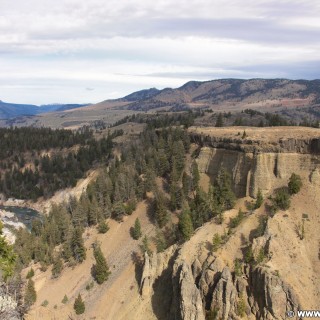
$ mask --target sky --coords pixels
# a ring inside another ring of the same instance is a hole
[[[320,78],[320,2],[316,0],[299,1],[295,0],[254,0],[182,0],[53,0],[0,0],[0,100],[15,103],[48,104],[53,103],[96,103],[107,99],[118,98],[137,90],[154,87],[159,89],[167,87],[178,87],[191,80],[202,81],[223,78],[270,78],[313,79]]]

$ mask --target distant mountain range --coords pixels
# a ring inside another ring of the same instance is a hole
[[[100,119],[109,125],[130,113],[152,111],[152,112],[163,111],[170,112],[183,111],[191,109],[210,109],[214,112],[240,112],[246,109],[253,109],[265,112],[290,114],[291,119],[293,113],[295,119],[301,117],[320,118],[320,80],[259,79],[221,79],[206,81],[191,81],[178,88],[167,88],[160,90],[153,88],[137,91],[118,99],[106,100],[96,104],[55,104],[39,106],[31,105],[15,104],[0,102],[0,119],[4,119],[0,125],[6,126],[15,125],[27,125],[63,127],[86,125]],[[49,113],[44,117],[35,117],[42,113]],[[70,110],[65,114],[64,110]]]
[[[165,107],[173,107],[177,112],[180,108],[191,107],[213,107],[218,105],[243,104],[255,104],[270,101],[273,105],[284,106],[288,104],[296,106],[303,106],[307,104],[316,104],[320,103],[320,80],[299,80],[277,79],[251,79],[247,80],[241,79],[221,79],[201,82],[199,81],[191,81],[176,89],[167,88],[160,90],[153,88],[135,92],[117,101],[128,102],[124,108],[131,110],[145,111]]]
[[[35,115],[43,113],[58,111],[63,111],[76,108],[83,107],[89,104],[53,104],[37,106],[38,105],[22,104],[17,104],[4,102],[0,100],[0,119],[9,119],[18,117],[22,116]]]

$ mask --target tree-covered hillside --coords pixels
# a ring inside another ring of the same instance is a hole
[[[74,132],[69,130],[54,130],[47,128],[20,128],[0,129],[0,193],[2,193],[7,197],[12,197],[20,199],[31,199],[35,200],[39,197],[43,196],[47,198],[53,195],[56,190],[75,186],[78,179],[82,178],[94,163],[104,162],[109,158],[112,147],[112,139],[122,133],[116,131],[112,134],[98,140],[94,138],[92,132],[85,128],[83,130]]]

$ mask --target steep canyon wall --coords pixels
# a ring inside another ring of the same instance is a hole
[[[320,185],[320,139],[300,140],[291,139],[285,140],[279,140],[278,144],[271,144],[259,143],[249,140],[238,140],[228,141],[207,136],[196,135],[192,135],[192,141],[201,147],[199,155],[197,159],[200,173],[207,174],[212,182],[213,182],[222,166],[231,174],[234,190],[238,197],[243,197],[248,196],[255,197],[259,188],[265,196],[271,191],[287,184],[292,173],[298,174],[315,184]]]

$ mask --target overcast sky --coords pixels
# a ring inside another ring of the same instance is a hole
[[[309,79],[320,78],[320,2],[315,0],[296,1],[232,0],[84,0],[0,0],[0,100],[9,102],[42,104],[53,103],[76,103],[97,102],[110,98],[116,98],[140,89],[155,87],[177,87],[190,80],[207,80],[221,78],[300,78]]]

